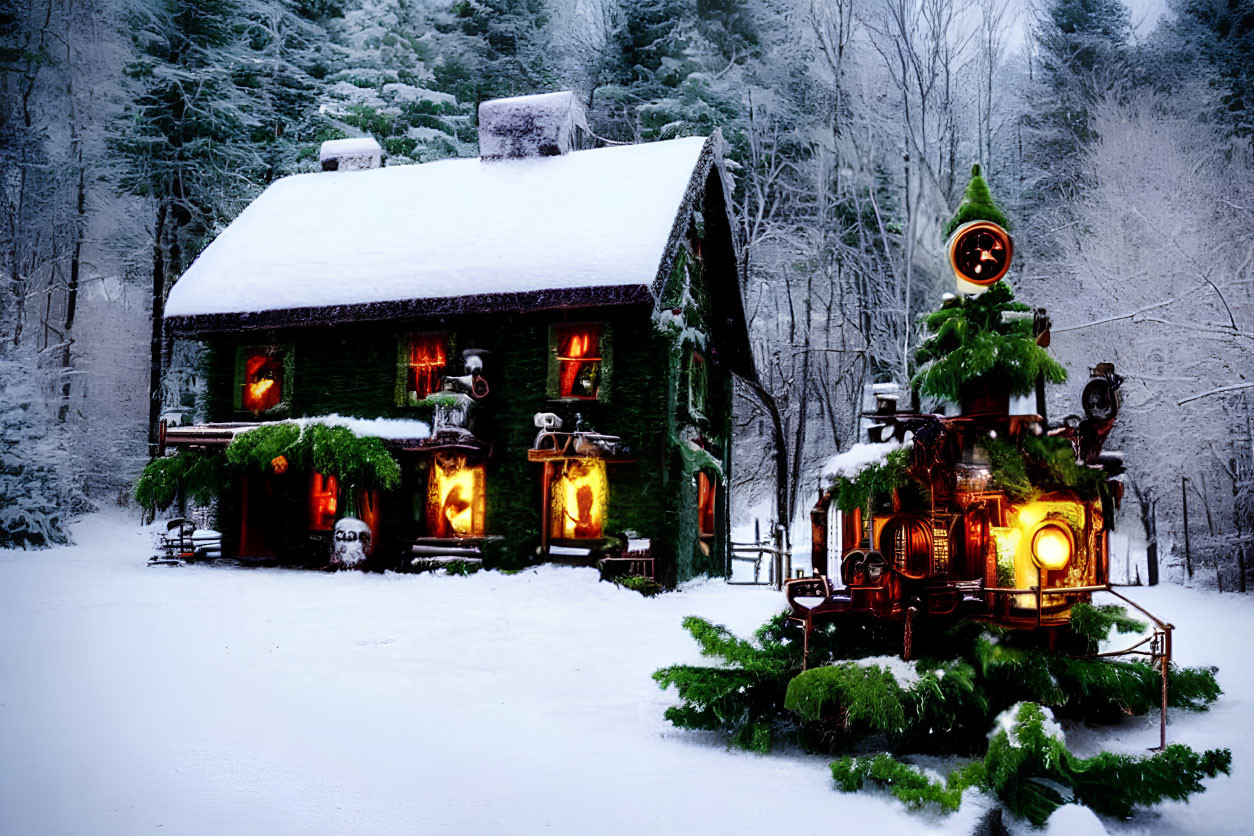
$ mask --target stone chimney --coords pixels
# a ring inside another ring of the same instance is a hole
[[[383,150],[372,136],[324,141],[320,149],[320,160],[323,171],[355,171],[380,168],[383,164]]]
[[[563,155],[571,151],[592,147],[592,139],[583,105],[573,92],[560,92],[485,101],[479,105],[479,134],[480,156],[482,160],[512,159]]]

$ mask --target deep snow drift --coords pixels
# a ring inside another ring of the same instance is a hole
[[[874,833],[970,833],[990,802],[971,793],[955,816],[908,814],[896,800],[874,794],[842,795],[833,789],[825,758],[798,754],[759,756],[728,750],[720,739],[672,729],[661,716],[675,696],[658,690],[649,675],[663,665],[700,659],[680,620],[698,613],[745,635],[783,606],[782,596],[766,589],[702,582],[652,600],[598,581],[593,570],[546,567],[509,576],[492,572],[466,577],[339,574],[198,567],[145,567],[150,535],[120,516],[97,515],[75,527],[76,546],[41,552],[0,552],[0,832],[7,833],[518,833],[825,833],[874,827]],[[1132,595],[1177,626],[1176,651],[1182,664],[1219,664],[1225,695],[1208,714],[1173,713],[1168,738],[1200,748],[1228,746],[1234,751],[1234,775],[1214,780],[1190,805],[1168,803],[1129,822],[1099,821],[1085,809],[1062,808],[1050,822],[1055,832],[1248,833],[1246,774],[1254,756],[1254,717],[1247,637],[1254,634],[1254,606],[1245,598],[1161,586]],[[1157,743],[1157,718],[1134,718],[1117,729],[1066,729],[1069,742],[1084,754],[1099,746],[1135,752]]]

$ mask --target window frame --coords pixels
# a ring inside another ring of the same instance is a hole
[[[610,401],[612,377],[612,325],[604,320],[587,320],[583,321],[564,321],[551,323],[548,328],[548,351],[547,398],[551,401],[570,403],[588,402],[603,403]],[[564,395],[560,392],[562,363],[579,361],[590,362],[595,358],[562,358],[559,349],[562,329],[598,328],[598,339],[599,359],[594,360],[600,364],[597,392],[592,396]]]
[[[233,407],[235,412],[262,417],[276,417],[285,416],[290,412],[295,382],[295,355],[293,346],[289,343],[272,342],[237,345],[235,349],[233,380]],[[280,384],[280,396],[278,402],[270,408],[255,412],[246,408],[244,404],[244,387],[247,383],[247,359],[259,351],[274,352],[278,354],[282,369],[283,378]]]
[[[437,330],[433,331],[410,331],[400,335],[397,341],[397,352],[396,373],[394,387],[394,401],[396,406],[413,408],[420,405],[425,398],[439,391],[435,389],[422,398],[410,399],[408,387],[408,371],[410,367],[410,357],[413,343],[418,338],[442,338],[444,343],[444,362],[442,376],[448,373],[449,359],[453,354],[453,336],[449,331]]]

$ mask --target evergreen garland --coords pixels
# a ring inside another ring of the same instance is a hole
[[[960,226],[966,223],[979,220],[990,221],[1009,231],[1011,227],[1010,221],[994,200],[978,163],[972,166],[972,175],[955,215],[944,229],[946,239]]]
[[[892,493],[908,484],[909,480],[909,450],[903,448],[888,453],[882,463],[873,463],[859,472],[854,478],[840,477],[836,489],[835,495],[837,507],[842,511],[847,512],[866,507],[871,500],[878,502],[886,501]]]
[[[1014,295],[1007,282],[1001,280],[979,296],[961,296],[946,300],[941,309],[926,317],[925,324],[931,334],[916,351],[914,360],[922,366],[912,381],[926,396],[958,402],[965,386],[987,381],[1016,395],[1032,391],[1039,374],[1052,384],[1066,381],[1066,370],[1037,344],[1033,331],[1033,320],[1028,306],[1014,301]]]
[[[154,511],[167,509],[177,498],[181,487],[196,504],[206,505],[228,484],[229,476],[226,457],[219,451],[212,452],[193,448],[180,451],[173,456],[155,459],[146,466],[135,487],[134,496],[139,506]]]
[[[283,456],[294,469],[312,468],[318,472],[336,477],[343,488],[393,488],[400,482],[400,467],[379,438],[358,436],[346,427],[315,424],[304,427],[294,421],[262,425],[237,435],[223,452],[189,448],[167,457],[155,459],[146,466],[135,488],[135,500],[144,508],[164,511],[177,497],[181,486],[197,504],[207,504],[228,486],[231,469],[267,473],[276,457]]]
[[[320,473],[333,476],[345,487],[391,489],[400,482],[400,467],[379,438],[359,436],[346,427],[315,424],[303,427],[293,421],[260,426],[237,435],[227,449],[227,459],[239,468],[265,472],[277,456],[284,456],[291,466],[302,468],[310,467]]]

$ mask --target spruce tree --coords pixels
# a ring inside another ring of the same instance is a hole
[[[264,179],[266,163],[250,139],[262,124],[241,81],[251,67],[247,48],[241,40],[240,8],[231,0],[163,0],[134,14],[130,22],[137,59],[127,68],[136,88],[114,147],[123,161],[122,188],[149,201],[152,223],[149,445],[154,446],[161,409],[163,311],[169,285],[205,242],[216,224],[231,217],[256,190],[247,186]]]

